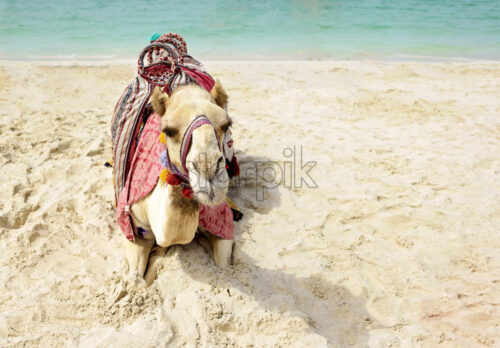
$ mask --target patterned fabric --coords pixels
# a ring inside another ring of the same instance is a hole
[[[232,138],[232,134],[229,128],[223,136],[223,142],[222,140],[223,148],[223,153],[225,158],[230,162],[231,162],[234,156],[233,142]]]
[[[161,117],[155,114],[149,116],[143,130],[137,146],[128,176],[123,189],[118,198],[116,213],[118,223],[127,239],[134,240],[134,235],[130,215],[130,206],[144,197],[155,187],[162,167],[158,159],[160,155],[165,149],[165,145],[158,141],[159,136],[161,132]]]
[[[113,178],[115,190],[115,201],[118,202],[118,197],[125,183],[128,167],[127,163],[129,158],[133,158],[133,154],[131,150],[131,145],[135,132],[139,128],[138,126],[141,116],[151,94],[152,88],[142,77],[138,76],[126,89],[120,98],[116,106],[111,128],[113,159]]]
[[[161,169],[161,165],[158,159],[161,152],[165,150],[165,145],[158,142],[158,137],[161,132],[161,124],[160,117],[150,112],[148,105],[154,87],[158,86],[170,95],[178,86],[196,83],[210,92],[216,82],[206,71],[201,63],[187,54],[187,48],[184,39],[178,34],[171,33],[162,35],[142,50],[138,60],[138,70],[136,78],[129,84],[116,104],[111,125],[113,160],[113,178],[117,208],[117,221],[128,240],[134,240],[134,235],[129,213],[130,206],[146,196],[156,185]],[[203,222],[203,226],[212,233],[223,238],[232,238],[233,229],[232,212],[222,205],[217,207],[202,207],[203,213],[199,215]]]
[[[166,146],[158,140],[161,133],[161,117],[154,113],[149,116],[149,117],[142,131],[131,165],[131,169],[127,178],[124,188],[119,196],[116,213],[118,223],[127,239],[132,240],[135,238],[130,215],[130,207],[136,202],[143,198],[155,188],[161,171],[163,167],[159,159],[162,152],[166,151]],[[233,212],[226,202],[216,206],[208,206],[200,205],[199,224],[216,236],[226,239],[233,239],[233,232],[234,228],[233,217]],[[148,232],[138,228],[138,234],[141,236]]]
[[[188,55],[184,40],[178,34],[166,33],[142,50],[138,60],[138,73],[136,77],[127,87],[115,106],[114,116],[111,123],[112,147],[113,151],[115,199],[116,203],[125,183],[135,150],[132,145],[137,137],[141,127],[141,121],[147,116],[145,111],[154,87],[159,86],[169,94],[179,85],[198,84],[210,92],[216,82],[206,71],[200,62]]]
[[[233,240],[234,223],[233,220],[233,212],[226,202],[216,206],[209,206],[201,205],[199,215],[199,224],[205,228],[213,234],[221,238],[226,239]]]

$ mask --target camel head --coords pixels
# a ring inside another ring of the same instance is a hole
[[[193,198],[200,203],[206,205],[216,205],[222,203],[226,195],[229,183],[229,178],[225,167],[226,163],[222,151],[222,140],[225,132],[232,123],[225,110],[227,103],[227,94],[218,80],[210,93],[196,85],[189,85],[177,88],[171,96],[161,92],[158,87],[154,90],[151,100],[154,111],[162,117],[162,127],[165,134],[169,156],[172,163],[179,169],[185,168],[189,177],[189,182],[193,191]],[[183,138],[189,131],[200,115],[204,115],[210,122],[194,128],[190,144],[183,149],[186,154],[184,166],[181,159],[181,147],[183,143]]]

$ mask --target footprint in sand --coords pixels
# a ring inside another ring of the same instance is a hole
[[[38,205],[28,205],[24,206],[19,210],[14,207],[4,214],[0,216],[0,227],[11,229],[17,229],[25,225],[31,213],[39,209],[41,207],[37,204]]]

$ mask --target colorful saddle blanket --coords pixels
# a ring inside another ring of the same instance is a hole
[[[134,240],[134,234],[129,213],[131,205],[144,197],[153,190],[157,183],[160,173],[163,168],[159,159],[161,154],[165,149],[165,144],[159,141],[161,130],[161,117],[153,113],[149,117],[142,131],[125,185],[118,198],[117,211],[117,217],[118,223],[128,240]],[[215,206],[200,206],[199,219],[199,224],[212,233],[221,238],[228,239],[233,239],[233,234],[234,226],[232,209],[225,203]]]
[[[136,78],[129,84],[116,104],[111,125],[113,160],[113,178],[117,208],[117,220],[125,236],[130,240],[134,239],[134,232],[129,215],[129,207],[146,196],[155,186],[161,171],[159,157],[164,149],[158,139],[161,132],[161,124],[159,116],[151,112],[149,100],[154,88],[158,86],[170,95],[179,85],[198,84],[209,92],[216,83],[199,61],[188,55],[184,39],[178,34],[171,33],[162,35],[142,50],[138,60],[138,72]],[[200,224],[212,233],[222,238],[233,239],[233,226],[232,212],[227,203],[214,207],[200,206]],[[224,138],[225,157],[230,161],[233,154],[231,147],[232,141],[229,133]]]

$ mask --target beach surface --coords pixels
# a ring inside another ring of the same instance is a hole
[[[234,120],[233,135],[242,173],[230,193],[245,215],[235,226],[234,266],[218,269],[198,242],[169,248],[158,277],[151,287],[125,276],[124,239],[114,218],[112,170],[102,165],[111,158],[110,123],[115,103],[135,73],[133,64],[77,64],[10,62],[0,62],[0,345],[4,347],[24,346],[61,347],[273,346],[280,347],[491,347],[500,345],[500,62],[435,63],[399,63],[364,61],[256,61],[206,61],[207,70],[222,82],[230,96],[229,113]]]

